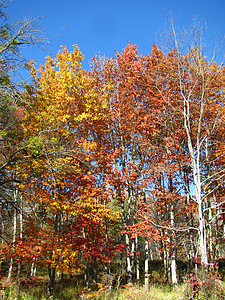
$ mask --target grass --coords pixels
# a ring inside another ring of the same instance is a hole
[[[159,300],[169,300],[182,299],[183,287],[182,285],[176,287],[164,286],[150,285],[148,291],[144,287],[130,286],[126,286],[118,290],[111,290],[113,291],[103,289],[96,292],[92,291],[88,291],[82,288],[69,286],[60,290],[57,287],[53,296],[49,296],[43,286],[36,287],[32,287],[32,289],[19,289],[11,286],[2,290],[1,299],[10,300],[39,300],[50,299],[65,300],[80,299],[87,300],[85,299],[112,300],[125,300],[129,299],[146,300],[154,299]]]
[[[81,299],[85,300],[87,299],[110,300],[175,300],[200,299],[217,300],[221,300],[225,299],[225,298],[218,298],[218,296],[211,295],[209,298],[205,298],[203,294],[199,294],[199,298],[191,298],[187,295],[185,295],[185,289],[187,292],[187,284],[181,284],[175,287],[168,285],[163,285],[151,284],[147,290],[145,287],[141,287],[130,285],[126,285],[121,288],[117,290],[108,290],[101,288],[97,291],[88,291],[80,287],[76,287],[72,285],[64,286],[62,284],[56,285],[55,290],[53,296],[49,296],[47,292],[47,284],[43,284],[35,287],[29,288],[19,288],[14,285],[2,288],[1,293],[1,299],[8,300],[48,300],[46,299],[65,300]]]
[[[185,283],[174,286],[167,284],[163,284],[159,282],[151,282],[148,289],[144,287],[130,284],[126,284],[118,288],[111,289],[107,288],[103,283],[98,283],[98,290],[85,289],[79,285],[75,277],[72,280],[69,276],[65,276],[65,281],[55,284],[53,296],[48,295],[48,278],[46,274],[41,274],[34,280],[21,279],[20,284],[19,284],[14,281],[8,282],[4,277],[1,281],[0,294],[0,299],[9,300],[45,300],[50,299],[61,300],[86,299],[109,300],[186,300],[190,299],[197,300],[203,299],[212,300],[224,300],[225,298],[225,288],[225,281],[221,281],[216,277],[208,277],[204,274],[199,272],[197,291],[198,296],[194,298],[193,283],[189,280]]]

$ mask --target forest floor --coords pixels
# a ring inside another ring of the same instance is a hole
[[[178,271],[180,282],[178,285],[174,286],[165,282],[163,270],[159,265],[151,270],[150,282],[147,289],[143,284],[144,278],[141,278],[141,282],[140,286],[133,284],[125,284],[126,278],[117,279],[115,274],[111,277],[111,281],[107,281],[107,286],[104,273],[98,274],[99,282],[95,289],[91,285],[89,289],[84,288],[83,274],[79,274],[72,277],[68,274],[64,274],[63,280],[55,283],[53,295],[51,297],[48,292],[48,275],[46,271],[40,269],[37,273],[36,277],[31,278],[24,275],[28,273],[24,270],[20,275],[20,279],[8,281],[6,271],[4,276],[0,280],[0,299],[9,300],[45,300],[49,299],[62,300],[88,299],[109,300],[192,300],[198,300],[202,299],[213,300],[225,300],[225,258],[219,262],[219,270],[211,272],[198,269],[197,276],[195,271],[188,272],[189,275],[180,267]],[[16,268],[14,271],[14,279],[18,275]]]
[[[137,300],[188,300],[192,299],[223,300],[225,299],[225,282],[218,279],[210,282],[206,282],[199,280],[195,282],[190,281],[174,286],[168,284],[150,283],[148,289],[142,286],[127,284],[119,288],[108,289],[103,285],[99,283],[97,291],[84,289],[83,287],[78,286],[72,281],[67,281],[60,283],[56,283],[53,295],[51,296],[47,293],[48,287],[47,280],[43,280],[43,278],[39,278],[34,282],[25,282],[19,286],[13,282],[7,284],[3,284],[0,291],[0,299],[9,300],[45,300],[49,299],[64,300],[82,299],[84,300],[88,299],[109,300],[124,300],[128,299]]]

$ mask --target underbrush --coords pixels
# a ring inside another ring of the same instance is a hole
[[[211,290],[211,293],[204,294],[204,290],[200,288],[198,294],[194,294],[191,286],[191,282],[180,284],[176,286],[166,285],[150,284],[148,289],[130,284],[124,285],[123,287],[116,289],[108,289],[103,286],[99,285],[99,289],[95,291],[88,290],[72,284],[56,284],[53,296],[49,296],[47,292],[47,284],[45,283],[35,286],[29,288],[25,287],[19,287],[15,284],[10,286],[3,286],[1,290],[1,299],[10,300],[45,300],[49,299],[64,300],[82,299],[84,300],[88,299],[109,300],[152,300],[187,300],[191,299],[196,300],[200,299],[217,300],[221,300],[225,299],[225,293],[222,294],[222,289],[224,292],[224,287],[221,282],[217,282],[218,291],[215,294],[215,290]]]
[[[9,300],[44,300],[51,299],[60,300],[87,299],[110,300],[125,300],[129,299],[134,300],[196,300],[204,299],[211,300],[225,300],[225,278],[222,279],[216,267],[211,270],[199,269],[197,273],[193,272],[183,278],[183,282],[174,287],[170,284],[165,284],[164,278],[161,272],[155,270],[151,272],[150,283],[148,289],[143,286],[141,286],[130,284],[124,284],[122,280],[112,281],[116,279],[112,276],[111,280],[106,280],[102,275],[102,282],[99,283],[97,288],[84,289],[82,285],[82,277],[74,276],[72,279],[69,274],[65,274],[63,282],[55,282],[53,297],[48,294],[48,278],[47,274],[39,273],[39,276],[31,278],[26,276],[18,281],[9,281],[5,278],[1,278],[0,283],[0,299]]]
[[[93,291],[84,289],[78,287],[68,286],[63,289],[56,288],[53,296],[49,296],[46,292],[46,286],[42,286],[34,287],[30,289],[19,289],[14,286],[6,287],[1,290],[1,299],[10,300],[39,300],[50,299],[65,300],[82,299],[84,300],[89,299],[93,299],[104,300],[102,299],[123,300],[129,299],[146,300],[154,299],[163,300],[182,299],[183,287],[182,285],[176,287],[166,286],[158,286],[154,284],[149,286],[149,290],[143,287],[139,287],[131,285],[127,285],[121,288],[116,290],[112,290],[101,288],[97,291]]]

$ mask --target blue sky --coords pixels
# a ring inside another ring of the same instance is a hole
[[[37,16],[43,16],[42,25],[50,39],[55,36],[49,49],[49,54],[54,58],[61,45],[66,46],[71,50],[73,44],[77,44],[85,56],[84,68],[88,68],[88,64],[91,58],[96,54],[104,55],[108,57],[114,56],[116,50],[121,52],[129,40],[133,44],[137,44],[140,53],[146,54],[150,52],[153,43],[157,42],[157,37],[160,30],[165,24],[170,13],[176,18],[176,22],[179,27],[190,25],[194,15],[201,21],[206,21],[212,33],[216,32],[221,40],[225,35],[225,0],[191,0],[187,1],[163,0],[158,1],[144,0],[116,0],[112,1],[92,0],[15,0],[8,9],[8,14],[11,20],[16,20],[23,17],[35,18]],[[32,51],[26,51],[26,56],[40,62],[44,62],[44,57],[48,54],[33,48]],[[63,32],[58,35],[63,27]]]

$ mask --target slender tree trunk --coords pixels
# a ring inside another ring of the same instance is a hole
[[[127,282],[130,283],[132,282],[132,273],[131,264],[130,249],[129,238],[128,234],[125,234],[126,248],[127,258],[126,256],[127,264],[127,273],[128,275]]]
[[[63,282],[63,272],[61,271],[62,272],[58,271],[56,273],[56,279],[57,283]]]
[[[123,251],[120,251],[120,278],[122,278],[123,272],[123,258],[124,254]],[[120,241],[121,245],[123,243],[122,236],[119,238],[121,239]]]
[[[60,281],[60,271],[57,271],[56,274],[56,282],[59,283]]]
[[[153,252],[151,248],[151,247],[150,245],[149,252],[150,261],[153,261],[154,259]]]
[[[135,251],[135,241],[134,237],[131,241],[131,270],[133,274],[135,267],[135,253],[134,255]]]
[[[94,257],[93,266],[93,283],[95,289],[97,286],[97,261],[96,257]]]
[[[86,286],[87,290],[89,287],[89,263],[88,258],[84,258],[85,263],[84,278],[84,282]],[[83,236],[85,240],[86,238],[86,234],[84,229],[83,231]]]
[[[166,245],[163,239],[162,240],[163,256],[164,270],[165,278],[166,282],[168,282],[169,276],[169,268],[168,257],[168,253]],[[163,238],[164,235],[164,229],[162,229],[162,233],[161,234]]]
[[[202,201],[200,201],[198,206],[199,208],[199,232],[200,238],[199,245],[199,249],[201,257],[201,263],[202,263],[206,266],[208,265],[207,248],[207,242],[206,231],[204,215],[203,209],[203,205]]]
[[[14,211],[13,220],[13,233],[12,242],[15,243],[16,236],[17,222],[17,212],[15,207]],[[13,258],[11,258],[10,261],[8,273],[8,280],[12,279],[11,278],[13,266]],[[16,207],[17,201],[18,192],[17,189],[14,193],[13,198],[14,196],[14,202]]]
[[[148,288],[149,284],[149,244],[147,239],[146,238],[145,245],[145,287]]]
[[[137,285],[139,285],[140,281],[140,268],[139,270],[140,266],[140,260],[139,262],[140,258],[138,252],[139,248],[138,237],[137,234],[135,238],[136,241],[135,245],[136,243],[136,275]]]
[[[33,277],[36,275],[36,264],[33,262],[32,261],[31,268],[30,276]]]
[[[223,237],[225,240],[225,223],[224,221],[223,228]]]
[[[177,280],[177,273],[176,269],[177,271],[176,263],[175,254],[173,253],[171,257],[171,266],[172,280],[172,284],[175,285],[178,283]]]
[[[212,211],[211,207],[208,208],[209,212],[208,216],[209,220],[209,228],[208,226],[209,230],[209,256],[211,261],[213,261],[215,259],[214,254],[213,247],[214,249],[213,245],[212,234],[212,227],[213,225],[211,221],[212,221]]]
[[[5,230],[4,226],[4,222],[2,218],[1,225],[1,242],[2,246],[1,244],[2,248],[4,244],[4,230],[5,232],[4,228]]]
[[[50,266],[49,268],[49,283],[48,287],[50,295],[54,294],[53,293],[54,286],[55,280],[56,271],[55,267],[51,268]],[[54,230],[57,235],[59,231],[60,215],[59,213],[58,213],[56,213],[55,218]],[[53,256],[55,253],[55,251],[53,251]]]
[[[52,295],[53,293],[54,286],[55,280],[55,270],[56,272],[55,268],[48,267],[50,268],[48,268],[49,274],[49,282],[48,286],[49,294]]]
[[[196,141],[196,149],[194,149],[192,139],[191,140],[190,113],[189,100],[183,96],[184,106],[183,105],[184,124],[187,136],[189,155],[190,153],[191,160],[192,172],[194,181],[196,201],[198,205],[199,229],[199,250],[201,258],[201,263],[206,266],[208,265],[207,248],[207,242],[205,222],[203,203],[202,197],[201,193],[202,193],[201,181],[200,160],[200,154],[201,150],[200,141],[200,133],[203,111],[203,99],[201,102],[201,109],[198,122],[198,129]]]
[[[111,284],[110,275],[111,277],[110,272],[111,274],[110,262],[106,262],[105,265],[105,273],[106,285],[110,290],[111,288]],[[108,244],[108,230],[106,218],[105,219],[105,236],[106,244]],[[109,255],[108,251],[107,250],[106,255]]]
[[[175,285],[178,283],[177,280],[177,275],[176,258],[176,248],[175,250],[173,243],[174,245],[174,233],[172,230],[172,237],[171,239],[172,243],[171,247],[172,245],[172,249],[171,253],[172,251],[171,260],[171,268],[172,280],[172,284]],[[174,219],[173,204],[171,207],[171,226],[173,229],[174,223]]]
[[[89,287],[89,262],[87,258],[85,258],[85,268],[84,279],[87,290]]]
[[[22,195],[20,195],[20,199],[19,214],[19,226],[20,230],[19,235],[20,239],[22,239],[23,235],[22,231],[23,233],[23,202]],[[19,261],[18,265],[18,269],[17,273],[18,279],[20,275],[21,265]]]

